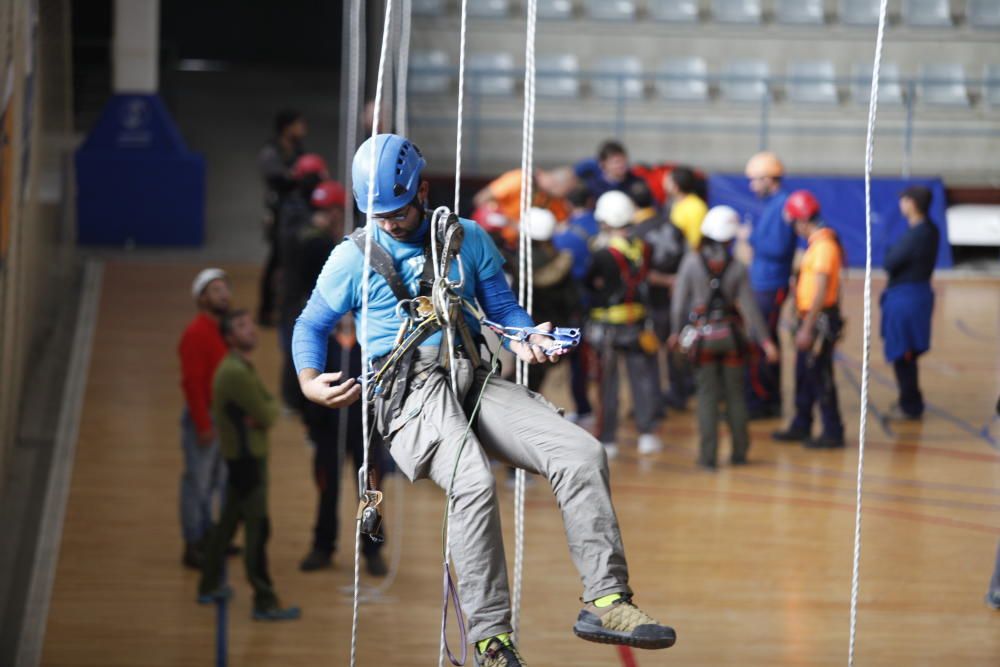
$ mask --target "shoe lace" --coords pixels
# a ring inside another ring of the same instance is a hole
[[[611,609],[601,619],[602,625],[611,630],[623,632],[630,632],[641,625],[660,625],[657,621],[633,604],[630,598],[623,598],[614,603]]]

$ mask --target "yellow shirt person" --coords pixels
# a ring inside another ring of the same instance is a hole
[[[701,240],[701,224],[707,213],[708,208],[705,202],[694,193],[684,195],[673,205],[670,216],[671,222],[683,232],[690,248],[697,248]]]

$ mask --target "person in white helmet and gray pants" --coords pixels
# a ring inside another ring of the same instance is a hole
[[[601,394],[602,415],[599,437],[610,458],[618,454],[617,437],[619,398],[619,362],[624,358],[631,387],[636,428],[639,432],[638,447],[639,454],[652,454],[662,449],[662,443],[656,433],[657,422],[656,413],[659,396],[655,356],[659,343],[648,321],[647,279],[650,268],[650,254],[646,243],[630,234],[636,211],[634,203],[625,193],[616,190],[604,193],[596,202],[595,217],[601,225],[606,245],[593,253],[591,264],[584,282],[591,292],[591,307],[587,338],[598,351],[601,362]]]
[[[688,252],[682,261],[677,275],[671,314],[673,332],[667,345],[688,352],[695,368],[698,419],[700,438],[699,465],[710,470],[716,468],[719,403],[724,400],[732,441],[731,464],[746,464],[749,445],[748,414],[744,390],[744,377],[748,348],[747,336],[762,347],[769,361],[777,359],[778,351],[756,302],[750,284],[747,268],[733,256],[732,246],[740,225],[739,214],[729,206],[716,206],[709,211],[701,225],[702,238],[699,247]]]

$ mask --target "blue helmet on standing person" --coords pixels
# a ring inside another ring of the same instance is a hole
[[[404,137],[394,134],[379,134],[374,138],[375,144],[374,198],[372,211],[367,211],[369,194],[373,140],[370,136],[356,151],[352,165],[352,176],[353,192],[356,203],[362,213],[380,215],[401,209],[411,203],[417,195],[420,185],[422,169],[426,166],[426,161],[417,146]]]

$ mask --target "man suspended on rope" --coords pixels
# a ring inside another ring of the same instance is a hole
[[[460,599],[469,620],[469,634],[479,665],[515,667],[525,664],[511,640],[511,607],[499,512],[491,457],[549,479],[563,516],[571,554],[583,580],[585,605],[573,629],[579,637],[593,641],[662,649],[675,643],[675,632],[634,607],[619,528],[610,496],[607,460],[599,441],[560,416],[551,404],[525,388],[499,379],[479,358],[480,318],[470,312],[477,301],[490,322],[506,334],[510,350],[527,363],[545,363],[560,342],[540,332],[553,330],[548,322],[537,327],[517,302],[502,275],[501,258],[483,230],[470,220],[455,220],[442,235],[431,234],[432,216],[427,197],[429,186],[420,176],[426,163],[417,147],[400,135],[384,134],[375,137],[374,196],[372,210],[368,210],[372,138],[359,147],[353,162],[354,195],[359,208],[376,220],[376,224],[355,234],[332,253],[295,328],[293,350],[302,390],[310,400],[333,408],[346,406],[361,398],[361,387],[352,379],[323,373],[327,334],[341,316],[351,311],[361,320],[364,234],[372,234],[367,356],[373,361],[372,401],[376,424],[400,469],[412,480],[428,477],[450,492],[450,543],[461,586]],[[455,291],[467,305],[454,318],[454,336],[444,335],[439,317],[428,309],[428,281],[439,252]],[[455,340],[454,368],[449,367],[448,339]],[[452,242],[464,235],[450,266]],[[457,379],[457,392],[448,383],[452,371]]]

